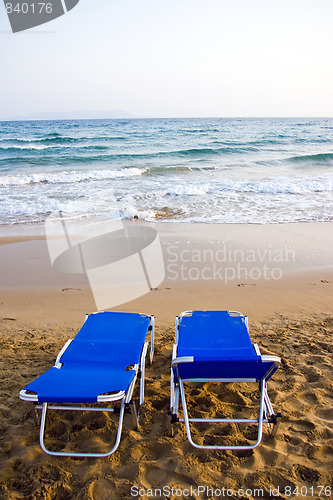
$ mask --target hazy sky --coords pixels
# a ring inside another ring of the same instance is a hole
[[[0,3],[0,57],[1,67],[0,90],[0,118],[46,111],[106,110],[121,109],[135,116],[171,117],[176,116],[333,116],[333,0],[80,0],[79,4],[67,14],[45,25],[12,35],[4,4]]]

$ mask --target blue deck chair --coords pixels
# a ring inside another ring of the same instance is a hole
[[[144,387],[145,361],[149,344],[147,337],[150,331],[150,362],[152,362],[154,346],[154,316],[136,313],[103,312],[87,315],[84,324],[74,339],[67,342],[58,355],[54,366],[28,385],[19,393],[22,400],[34,402],[37,409],[42,409],[40,432],[40,445],[45,452],[51,455],[77,457],[104,457],[112,454],[118,447],[121,436],[124,413],[132,413],[138,425],[138,415],[135,404],[132,398],[136,380],[140,376],[140,392],[139,407],[144,401]],[[46,448],[44,441],[46,415],[48,410],[63,410],[104,411],[119,413],[119,420],[116,441],[111,450],[106,453],[71,453],[63,451],[51,451]],[[92,406],[93,403],[108,403],[116,401],[120,402],[120,409],[105,405],[101,407]]]
[[[238,312],[226,311],[186,311],[176,318],[176,338],[172,356],[170,413],[172,424],[180,421],[185,423],[187,435],[190,443],[195,447],[201,449],[230,450],[252,449],[259,445],[262,437],[263,423],[268,423],[272,435],[274,437],[282,414],[275,414],[267,392],[267,382],[279,366],[281,359],[275,356],[261,355],[257,345],[253,345],[249,336],[247,318]],[[188,414],[184,384],[192,382],[204,383],[209,382],[229,383],[236,382],[259,382],[260,398],[258,418],[190,418]],[[197,444],[192,440],[190,424],[199,422],[214,423],[237,423],[257,424],[258,432],[255,444],[244,444],[237,446],[228,446],[218,445],[214,446]],[[179,395],[181,396],[184,418],[179,418]]]

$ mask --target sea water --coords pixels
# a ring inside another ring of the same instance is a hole
[[[49,215],[59,212],[74,220],[105,220],[116,217],[163,221],[221,223],[273,223],[332,220],[333,140],[333,119],[224,118],[160,119],[25,121],[0,122],[0,225],[32,224],[43,222]]]

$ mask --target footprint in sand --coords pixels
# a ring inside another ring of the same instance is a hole
[[[324,420],[331,421],[333,420],[333,412],[331,408],[327,408],[325,409],[321,409],[316,412],[319,417],[320,418]]]
[[[154,485],[158,488],[168,484],[169,479],[172,475],[174,484],[180,484],[190,486],[195,484],[191,477],[191,474],[185,475],[187,474],[180,473],[175,470],[177,467],[173,461],[166,459],[161,462],[161,467],[150,464],[145,465],[144,469],[142,482],[146,487],[150,487],[150,485]]]
[[[87,491],[87,498],[90,499],[108,500],[113,497],[114,497],[115,493],[115,488],[111,481],[107,479],[103,478],[97,478],[91,482],[88,486]]]
[[[305,481],[311,484],[316,484],[320,478],[320,475],[317,470],[312,469],[303,465],[300,465],[296,467],[296,469],[297,473],[303,481]]]
[[[158,442],[154,441],[156,442],[147,443],[146,450],[146,454],[149,458],[149,459],[154,461],[159,459],[162,457],[172,456],[173,452],[173,445],[168,442],[161,442],[163,441]]]
[[[306,433],[304,432],[314,431],[316,426],[315,425],[315,424],[310,421],[304,420],[296,420],[298,421],[293,421],[291,427],[294,432],[299,432]]]
[[[163,470],[157,467],[151,466],[146,470],[145,475],[145,477],[148,484],[156,485],[158,486],[166,484],[167,478],[168,480],[169,475],[168,471]]]

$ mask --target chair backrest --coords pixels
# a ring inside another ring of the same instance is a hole
[[[93,363],[104,364],[115,363],[128,365],[131,364],[139,363],[141,354],[148,330],[150,322],[150,317],[136,313],[100,312],[102,313],[90,314],[82,327],[72,342],[61,357],[59,361],[65,365],[68,363]]]
[[[192,313],[181,317],[179,324],[179,330],[177,352],[177,358],[188,358],[188,361],[177,364],[178,373],[183,380],[194,379],[230,379],[234,380],[249,379],[259,380],[270,377],[276,368],[276,363],[272,361],[263,361],[262,357],[256,353],[248,332],[247,323],[244,316],[226,311],[193,311]]]
[[[199,359],[229,359],[255,359],[256,355],[248,331],[244,315],[234,315],[228,311],[194,311],[190,316],[182,316],[179,325],[178,349],[177,354],[178,357],[191,355]]]

